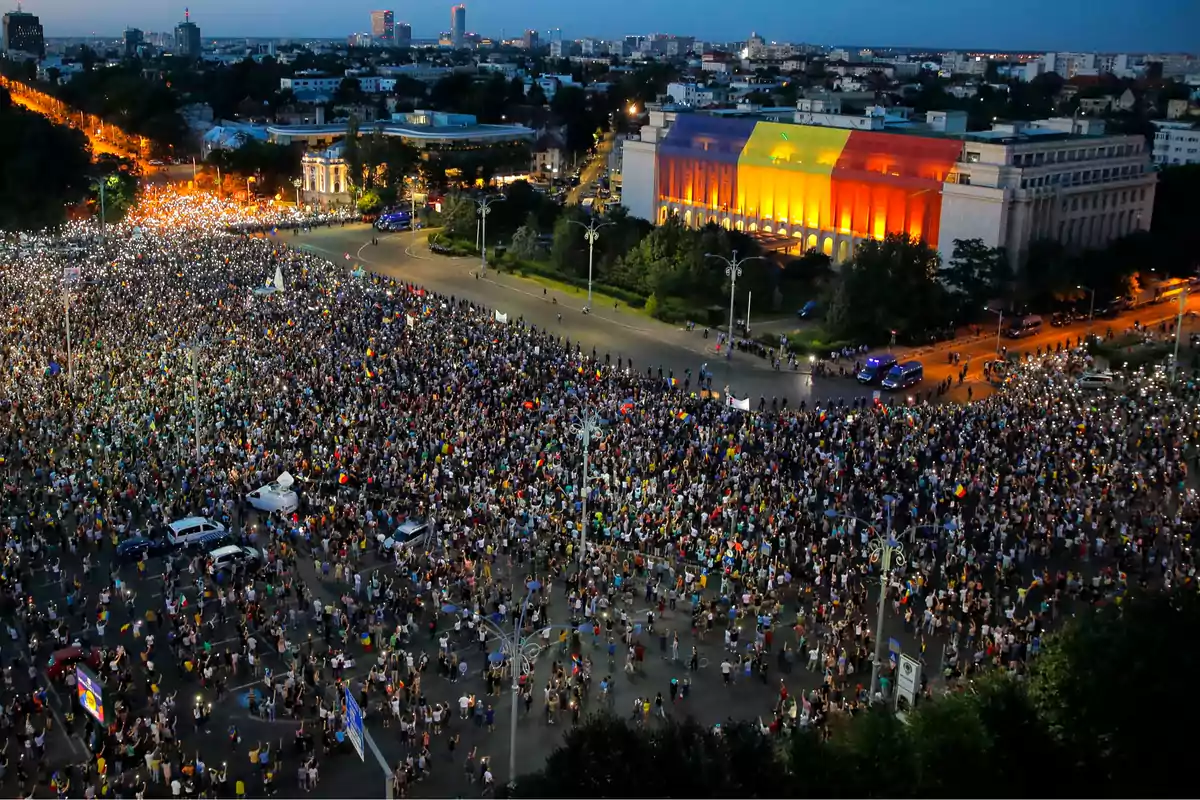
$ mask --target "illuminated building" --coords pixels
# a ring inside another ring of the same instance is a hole
[[[860,241],[902,232],[920,238],[949,255],[955,239],[980,239],[987,245],[1007,248],[1014,264],[1020,262],[1033,239],[1057,239],[1073,249],[1096,246],[1150,224],[1155,182],[1144,140],[1141,136],[1080,135],[1070,119],[993,126],[993,131],[954,134],[907,122],[901,132],[881,128],[879,118],[848,118],[847,127],[831,127],[652,109],[639,138],[624,142],[622,202],[632,214],[660,224],[675,213],[688,228],[712,224],[751,233],[775,249],[797,252],[815,248],[839,263],[847,259]]]
[[[451,25],[450,38],[452,45],[456,48],[463,46],[466,33],[466,8],[464,4],[457,4],[451,8]]]

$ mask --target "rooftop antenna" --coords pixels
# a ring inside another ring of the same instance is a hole
[[[190,21],[190,9],[187,7],[185,7],[185,23]]]

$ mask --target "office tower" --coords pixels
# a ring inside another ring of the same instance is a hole
[[[135,28],[127,28],[124,34],[124,49],[126,58],[135,58],[138,54],[138,49],[144,44],[144,36],[142,30]]]
[[[376,43],[387,45],[395,42],[394,17],[393,10],[377,10],[371,12],[371,35]]]
[[[396,24],[394,31],[396,44],[406,46],[411,45],[412,35],[412,26],[408,23],[403,22]]]
[[[18,10],[4,15],[2,22],[2,45],[4,52],[18,52],[30,54],[42,58],[45,54],[43,28],[38,17],[32,14]]]
[[[185,7],[185,21],[176,26],[175,33],[174,56],[189,59],[199,59],[201,54],[201,35],[199,27],[194,23],[190,22],[190,10]]]
[[[452,7],[451,23],[451,43],[455,48],[463,46],[466,30],[466,8],[464,4],[458,4]]]
[[[526,30],[524,37],[524,43],[527,50],[536,50],[539,46],[539,36],[538,31],[530,29],[531,30]]]

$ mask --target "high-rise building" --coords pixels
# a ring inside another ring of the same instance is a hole
[[[539,35],[537,30],[530,29],[525,31],[524,38],[524,45],[527,50],[536,50],[539,46]]]
[[[19,52],[34,55],[40,58],[45,56],[43,29],[38,16],[18,10],[4,15],[2,22],[2,47],[5,52]]]
[[[144,36],[142,30],[135,28],[127,28],[124,34],[124,49],[126,58],[135,58],[138,54],[138,49],[144,44]]]
[[[371,35],[375,42],[386,45],[395,42],[394,13],[390,10],[377,10],[371,12]]]
[[[181,58],[192,59],[199,59],[201,55],[201,33],[199,27],[190,21],[190,10],[185,7],[185,20],[175,27],[174,55]]]
[[[451,42],[454,47],[460,47],[463,45],[466,32],[466,6],[462,3],[452,6],[451,21]]]
[[[395,42],[400,45],[407,46],[411,44],[412,36],[412,26],[408,23],[402,22],[395,25]]]

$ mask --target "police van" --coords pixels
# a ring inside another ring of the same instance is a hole
[[[882,388],[891,391],[902,390],[915,385],[923,380],[923,365],[917,361],[908,361],[892,367],[881,383]]]
[[[412,518],[402,523],[389,537],[381,533],[376,536],[377,542],[382,551],[390,552],[394,548],[413,548],[425,545],[430,534],[430,527],[427,521]]]

